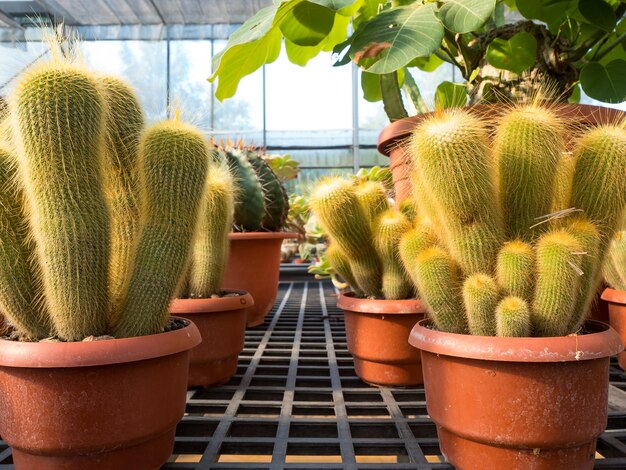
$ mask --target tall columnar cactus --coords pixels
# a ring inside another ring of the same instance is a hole
[[[19,165],[29,206],[30,223],[37,248],[37,259],[41,267],[47,306],[55,329],[62,340],[81,340],[88,335],[101,335],[106,332],[109,308],[108,296],[110,244],[110,227],[108,206],[103,189],[104,148],[106,108],[98,78],[83,69],[67,64],[44,64],[25,73],[19,81],[13,97],[12,109],[19,137]]]
[[[209,161],[209,149],[202,134],[195,128],[176,120],[156,124],[145,133],[141,145],[146,187],[146,209],[134,266],[120,319],[114,330],[117,337],[138,336],[160,332],[167,322],[169,303],[176,293],[180,281],[188,265],[192,245],[198,224],[198,214],[205,196]]]
[[[487,133],[484,122],[465,111],[458,110],[451,112],[443,112],[423,121],[414,131],[410,146],[412,153],[415,173],[419,174],[424,190],[430,192],[434,198],[446,231],[445,242],[452,254],[458,261],[465,274],[480,272],[491,273],[495,265],[496,254],[503,237],[496,201],[497,201]]]
[[[372,233],[369,219],[362,207],[356,194],[354,185],[349,181],[339,178],[327,178],[317,185],[310,198],[310,205],[321,224],[349,260],[352,273],[359,289],[366,295],[372,297],[379,297],[381,293],[382,266],[373,245]]]
[[[567,153],[563,153],[558,163],[555,177],[554,192],[551,206],[550,213],[554,213],[560,211],[570,208],[570,204],[572,193],[573,178],[576,162],[576,157],[568,151]]]
[[[352,272],[349,261],[339,248],[336,243],[331,242],[328,246],[325,254],[331,266],[335,271],[351,288],[355,295],[359,296],[363,295],[363,293],[358,286],[358,284]]]
[[[507,295],[519,297],[529,302],[532,300],[532,295],[534,290],[535,274],[535,253],[532,246],[520,240],[514,240],[503,245],[498,254],[496,269],[497,281],[499,285]]]
[[[111,217],[110,293],[113,306],[111,324],[115,325],[119,318],[112,316],[119,313],[119,306],[125,294],[127,274],[132,270],[135,246],[139,235],[142,193],[141,166],[139,159],[139,144],[144,125],[144,118],[139,100],[134,90],[121,79],[111,76],[101,76],[100,80],[106,103],[106,162],[105,166],[106,192],[109,204]]]
[[[225,273],[229,250],[229,244],[228,235],[232,227],[234,204],[234,184],[228,170],[224,165],[213,163],[209,173],[204,205],[200,210],[198,232],[194,243],[189,280],[189,297],[206,298],[219,294],[221,286]]]
[[[374,245],[381,260],[383,266],[382,285],[382,291],[385,299],[405,299],[410,297],[413,289],[401,260],[398,248],[401,237],[411,229],[411,224],[407,218],[400,212],[393,209],[389,209],[378,216],[373,223],[373,231]]]
[[[264,213],[261,224],[264,229],[271,231],[276,231],[280,229],[284,226],[288,214],[289,206],[288,198],[285,189],[276,175],[264,159],[258,153],[248,150],[244,152],[249,162],[256,173],[259,182],[262,190],[264,202]]]
[[[237,188],[235,203],[234,224],[236,229],[240,231],[258,231],[261,227],[262,220],[265,214],[263,190],[256,173],[242,150],[233,148],[226,148],[225,153],[228,166]]]
[[[51,335],[52,328],[46,310],[46,305],[42,301],[41,282],[36,264],[31,263],[33,256],[33,245],[29,242],[30,236],[29,229],[24,220],[24,197],[21,187],[16,183],[15,166],[16,156],[0,146],[0,303],[1,312],[25,339],[35,340],[45,338]]]
[[[471,335],[491,336],[495,335],[496,331],[495,311],[501,296],[500,289],[493,278],[484,274],[475,274],[468,277],[463,284],[463,299],[469,327],[469,331]]]
[[[514,296],[507,296],[497,305],[495,313],[496,327],[496,335],[508,337],[525,337],[530,336],[532,332],[531,313],[528,303],[524,299]]]
[[[513,238],[519,237],[528,241],[546,228],[546,223],[531,229],[537,222],[538,217],[550,213],[557,167],[564,149],[563,135],[563,124],[556,114],[543,106],[531,105],[517,108],[504,115],[496,129],[494,145],[494,157],[497,162],[501,190],[499,191],[505,230],[508,237]]]
[[[611,287],[618,290],[626,290],[626,230],[622,230],[615,234],[610,246],[609,253],[604,263],[603,270],[604,278]]]
[[[364,211],[368,218],[369,223],[371,223],[382,213],[389,209],[390,206],[383,183],[371,181],[366,181],[357,185],[355,189],[355,193]]]

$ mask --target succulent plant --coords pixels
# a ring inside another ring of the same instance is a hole
[[[613,288],[619,290],[626,290],[626,230],[621,230],[616,233],[611,242],[609,252],[603,267],[603,272],[606,282]]]
[[[260,224],[264,229],[270,231],[278,231],[285,225],[289,209],[289,202],[287,193],[280,180],[265,160],[257,153],[248,149],[245,153],[248,160],[256,174],[262,190],[264,203],[264,214]]]

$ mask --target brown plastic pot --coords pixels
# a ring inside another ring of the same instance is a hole
[[[409,346],[407,342],[411,330],[416,323],[424,318],[427,309],[420,300],[413,299],[405,300],[373,300],[354,297],[353,293],[340,294],[337,304],[344,312],[347,346],[354,359],[354,365],[357,375],[365,382],[376,385],[399,386],[417,385],[423,383],[422,371],[419,351]]]
[[[247,308],[247,326],[252,327],[262,324],[266,315],[273,306],[277,295],[280,267],[281,242],[285,239],[297,238],[299,234],[284,232],[245,232],[229,234],[230,244],[230,253],[223,285],[225,289],[242,289],[250,293],[254,300],[254,306]]]
[[[405,150],[407,140],[417,125],[433,113],[425,113],[395,121],[383,129],[379,136],[378,143],[378,151],[382,154],[389,157],[395,191],[395,200],[398,204],[411,194],[410,177],[410,160]],[[589,105],[569,104],[558,104],[553,107],[561,117],[582,126],[589,126],[607,123],[616,122],[624,117],[625,113],[619,110]],[[491,118],[495,117],[507,108],[501,105],[477,105],[470,108],[475,113]]]
[[[597,437],[604,431],[607,421],[609,357],[623,350],[619,335],[606,324],[593,321],[586,322],[588,333],[576,336],[524,338],[488,337],[445,333],[431,329],[428,321],[421,321],[411,332],[409,343],[421,350],[428,413],[437,426],[441,452],[459,470],[497,469],[518,470],[581,470],[593,468]]]
[[[626,345],[626,291],[624,291],[608,288],[603,291],[602,300],[608,304],[609,320],[611,326],[616,330],[620,337],[623,344]],[[621,352],[618,357],[618,363],[622,369],[626,370],[626,352]]]
[[[0,339],[0,434],[13,449],[13,458],[16,469],[75,470],[110,470],[126,468],[141,470],[158,468],[168,460],[173,449],[175,429],[185,410],[189,351],[201,341],[198,329],[190,321],[185,328],[148,336],[87,342],[56,343],[52,342],[27,343]]]
[[[202,343],[191,350],[188,383],[188,387],[217,385],[227,382],[236,373],[239,353],[243,350],[246,324],[246,311],[248,307],[253,306],[254,302],[250,294],[244,291],[226,291],[230,293],[236,293],[240,296],[200,299],[175,299],[170,306],[170,314],[191,320],[198,328],[202,337]]]

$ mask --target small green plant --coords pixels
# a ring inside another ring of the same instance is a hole
[[[268,164],[272,170],[276,175],[282,184],[284,184],[288,181],[296,179],[300,171],[299,162],[291,158],[290,154],[285,154],[281,155],[277,154],[262,155],[262,157]]]
[[[610,246],[609,253],[604,263],[603,270],[604,278],[611,287],[618,290],[626,290],[626,231],[622,230],[615,234]]]

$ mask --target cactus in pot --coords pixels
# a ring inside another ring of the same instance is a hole
[[[608,254],[603,265],[603,271],[604,279],[613,289],[626,291],[626,230],[621,230],[616,232],[611,242]]]

